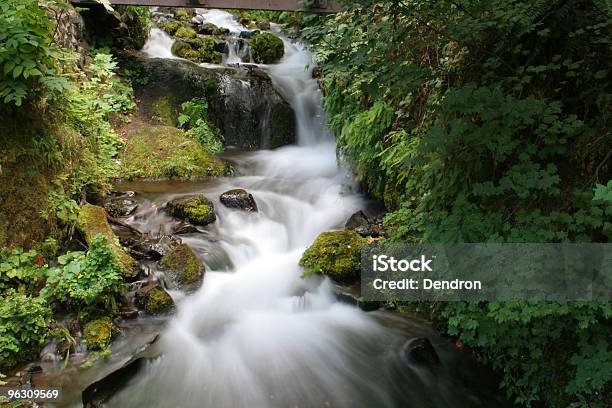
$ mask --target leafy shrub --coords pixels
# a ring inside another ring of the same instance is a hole
[[[11,250],[5,249],[0,250],[0,292],[11,288],[15,288],[21,291],[32,291],[45,274],[45,267],[44,262],[39,253],[35,250],[25,251],[21,248],[15,248]]]
[[[61,59],[61,53],[58,47],[52,43],[53,23],[44,9],[40,7],[37,0],[7,0],[0,3],[0,61],[0,103],[12,106],[20,106],[27,100],[33,101],[42,97],[60,93],[69,89],[71,84],[61,74],[56,62]]]
[[[60,267],[50,269],[47,274],[47,284],[42,293],[47,298],[52,296],[68,308],[79,312],[82,317],[88,317],[111,311],[116,308],[116,297],[123,292],[121,267],[105,237],[99,234],[91,243],[87,252],[71,252],[59,257]]]
[[[179,125],[188,129],[186,135],[196,140],[204,147],[214,153],[218,154],[224,152],[224,144],[219,130],[205,119],[208,109],[208,105],[206,100],[196,98],[186,102],[181,105],[181,112],[178,117]]]
[[[197,36],[196,32],[192,29],[191,28],[182,26],[175,33],[176,38],[187,39],[196,38]]]
[[[460,1],[432,2],[417,0],[409,2],[361,2],[351,10],[326,17],[322,23],[309,26],[305,33],[324,72],[325,108],[345,157],[354,167],[370,194],[383,200],[390,211],[385,219],[393,240],[443,242],[606,242],[612,238],[609,182],[612,178],[610,124],[611,87],[605,61],[611,59],[610,8],[601,1],[591,0],[555,4],[543,1],[483,2]],[[443,311],[450,332],[477,349],[482,358],[502,373],[504,389],[520,403],[529,406],[539,401],[553,407],[599,406],[610,398],[612,379],[609,345],[601,340],[609,335],[609,304],[514,303],[448,304]]]
[[[34,358],[40,350],[49,333],[51,315],[51,311],[48,307],[45,299],[26,295],[10,289],[2,294],[0,305],[0,367],[9,368],[24,360]]]
[[[253,58],[256,63],[269,64],[276,62],[284,56],[284,45],[281,39],[273,34],[266,32],[261,32],[254,35],[250,43],[252,52]]]

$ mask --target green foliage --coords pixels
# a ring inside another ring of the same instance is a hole
[[[166,32],[171,35],[175,35],[176,32],[183,27],[183,23],[180,21],[171,21],[161,25],[161,28]]]
[[[385,219],[393,240],[422,242],[606,242],[612,239],[610,194],[612,138],[610,127],[611,79],[609,75],[611,11],[604,1],[552,2],[529,0],[510,2],[435,1],[363,1],[348,11],[325,17],[320,24],[310,25],[303,34],[313,47],[324,74],[325,108],[341,148],[370,194],[384,201],[390,211]],[[520,403],[529,406],[540,400],[551,407],[599,406],[609,399],[612,382],[609,345],[601,341],[609,334],[609,304],[518,303],[514,304],[448,304],[444,311],[451,333],[477,349],[482,357],[504,375],[503,387]]]
[[[7,0],[0,3],[0,103],[11,106],[21,106],[26,100],[33,102],[43,97],[49,97],[70,89],[71,85],[61,74],[57,61],[63,59],[59,48],[52,43],[52,38],[54,26],[46,11],[40,7],[37,0]]]
[[[21,361],[35,357],[49,334],[51,311],[47,305],[46,300],[40,297],[33,297],[10,289],[2,293],[0,304],[0,367],[9,369]]]
[[[269,64],[276,62],[284,56],[284,45],[281,39],[273,34],[266,32],[261,32],[252,37],[251,44],[250,42],[253,58],[256,63]]]
[[[53,297],[70,310],[78,311],[81,317],[89,317],[113,311],[116,307],[116,298],[123,292],[122,277],[122,269],[111,247],[104,236],[98,235],[91,242],[87,252],[71,252],[58,258],[60,267],[50,269],[47,273],[47,285],[42,292],[43,296],[47,298]]]
[[[179,114],[178,121],[180,126],[187,129],[186,135],[198,141],[201,145],[215,154],[221,154],[224,150],[224,146],[221,133],[216,127],[205,119],[208,109],[208,104],[206,100],[196,98],[186,102],[181,105],[181,113]]]
[[[196,38],[197,37],[197,33],[192,29],[188,27],[182,26],[174,33],[177,38],[186,39]]]
[[[222,60],[222,54],[218,51],[219,43],[216,37],[208,35],[209,36],[200,36],[196,38],[184,38],[181,40],[175,41],[171,48],[172,53],[180,57],[199,63],[208,63],[219,64]]]
[[[21,292],[26,291],[33,291],[38,283],[44,276],[45,273],[44,262],[37,250],[24,251],[22,248],[15,248],[11,250],[4,249],[0,251],[0,292],[11,288],[15,288]]]

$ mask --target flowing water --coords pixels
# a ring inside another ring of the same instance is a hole
[[[302,279],[298,262],[302,253],[321,231],[342,228],[349,215],[367,205],[357,193],[347,171],[338,165],[334,140],[325,126],[320,93],[309,69],[310,53],[301,46],[285,41],[286,55],[279,64],[265,67],[278,91],[295,109],[299,144],[273,150],[231,153],[227,156],[235,165],[238,175],[205,182],[140,182],[120,186],[138,191],[144,202],[128,221],[142,230],[156,233],[170,230],[175,221],[159,210],[170,198],[201,193],[214,201],[218,220],[198,233],[183,236],[183,241],[192,247],[208,267],[201,289],[189,296],[173,290],[179,309],[165,329],[159,343],[162,355],[148,364],[145,370],[107,403],[109,407],[470,407],[496,405],[491,395],[477,390],[482,384],[477,378],[478,372],[465,352],[457,351],[450,341],[437,336],[431,327],[384,312],[365,313],[357,308],[336,301],[332,283],[326,279]],[[440,356],[441,365],[431,368],[410,365],[402,354],[402,346],[410,337],[430,337]],[[219,194],[231,188],[244,188],[253,194],[259,208],[258,214],[226,209],[218,200]],[[144,53],[152,57],[168,57],[171,39],[155,29]],[[229,14],[221,11],[200,12],[209,21],[237,32],[237,24]]]

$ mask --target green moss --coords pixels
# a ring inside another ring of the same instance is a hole
[[[184,219],[195,225],[206,225],[215,221],[216,217],[214,210],[214,204],[202,195],[193,197],[174,199],[167,204],[166,211],[171,215],[178,218]]]
[[[177,281],[180,286],[190,286],[200,282],[205,271],[205,268],[203,264],[187,244],[181,244],[164,255],[160,263],[165,268],[173,272],[176,276]]]
[[[169,126],[175,126],[176,124],[172,107],[172,104],[168,95],[160,97],[151,104],[151,109],[156,118],[163,124]]]
[[[181,28],[183,27],[183,23],[179,21],[173,21],[171,22],[165,23],[161,25],[161,29],[168,33],[168,34],[173,35]]]
[[[251,23],[251,17],[249,13],[245,11],[241,11],[237,17],[237,21],[242,25],[246,27]]]
[[[186,136],[184,131],[170,126],[152,125],[135,119],[126,130],[129,135],[125,147],[119,157],[121,162],[121,173],[126,179],[143,178],[194,178],[208,176],[218,176],[224,173],[226,167],[220,160],[196,141]]]
[[[176,41],[171,48],[172,53],[182,58],[188,59],[197,63],[212,63],[219,64],[222,60],[222,54],[217,51],[219,44],[218,40],[213,36],[198,36],[200,37]]]
[[[148,285],[138,290],[135,295],[136,305],[151,315],[157,315],[166,313],[170,311],[174,308],[174,302],[169,294],[162,288],[156,285]]]
[[[104,317],[89,322],[84,326],[83,335],[87,345],[90,350],[106,350],[111,343],[114,327],[112,320],[108,317]]]
[[[254,62],[259,63],[268,64],[276,62],[284,56],[284,45],[281,39],[273,34],[266,32],[256,33],[251,40],[251,46]]]
[[[197,33],[192,29],[188,27],[181,27],[176,31],[175,35],[177,38],[186,39],[190,39],[195,38],[197,37]]]
[[[194,13],[195,12],[190,9],[179,9],[175,11],[175,18],[180,21],[185,22],[189,21],[194,14]]]
[[[324,232],[319,235],[314,242],[304,253],[300,261],[300,265],[304,268],[304,275],[307,276],[317,274],[327,275],[339,282],[347,282],[359,276],[361,260],[361,249],[367,244],[367,240],[359,235],[354,230],[346,230],[342,231],[336,231]]]
[[[135,277],[138,271],[136,261],[123,249],[108,222],[106,212],[104,208],[86,203],[80,209],[76,224],[77,228],[84,236],[87,243],[90,244],[95,237],[99,234],[103,235],[112,248],[114,253],[122,268],[122,275],[127,278]]]
[[[265,19],[261,19],[256,22],[256,27],[261,30],[270,30],[270,24],[269,20]]]

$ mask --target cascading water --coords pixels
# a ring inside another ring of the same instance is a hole
[[[175,221],[156,209],[175,196],[203,193],[215,203],[218,221],[202,232],[184,236],[183,241],[192,247],[207,265],[207,272],[202,286],[196,293],[179,299],[177,314],[169,323],[160,341],[162,356],[149,364],[143,372],[107,403],[113,407],[376,407],[384,406],[445,407],[480,406],[477,398],[454,382],[450,362],[457,359],[446,342],[435,343],[443,363],[434,373],[425,368],[410,367],[401,359],[400,347],[409,335],[434,336],[428,328],[380,313],[367,314],[354,307],[336,302],[332,283],[326,279],[303,280],[298,262],[302,253],[320,232],[341,227],[350,215],[365,205],[361,197],[351,192],[349,175],[337,164],[334,141],[325,127],[320,93],[309,69],[310,53],[302,47],[285,41],[286,55],[279,64],[265,67],[279,92],[290,102],[297,115],[298,145],[272,150],[236,154],[232,157],[239,176],[202,183],[170,183],[164,193],[148,192],[146,185],[140,185],[140,192],[147,200],[129,221],[140,229],[154,233],[168,229]],[[259,213],[247,213],[225,208],[217,199],[220,193],[231,188],[245,188],[255,196]],[[209,22],[232,29],[237,24],[229,14],[221,11],[198,12]],[[147,47],[151,50],[168,43],[153,35]]]

